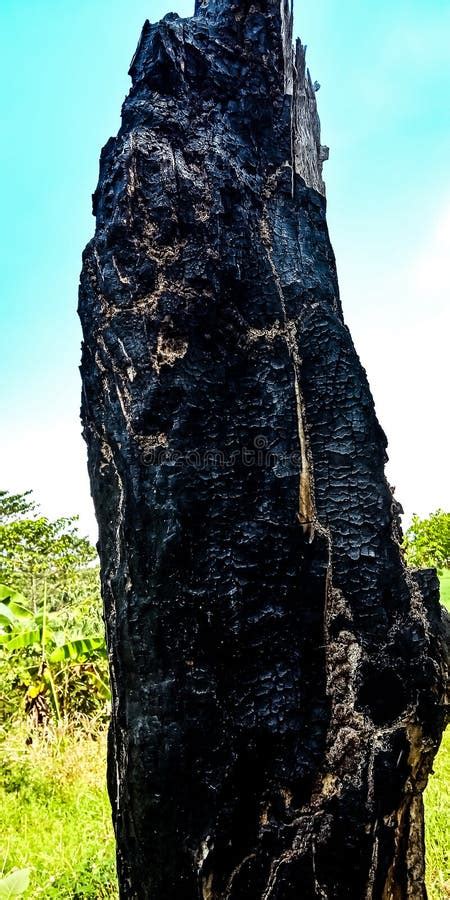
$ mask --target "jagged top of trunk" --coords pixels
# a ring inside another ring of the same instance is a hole
[[[236,72],[240,67],[244,55],[252,53],[252,68],[258,55],[265,67],[268,57],[272,58],[274,71],[280,76],[279,93],[291,98],[292,157],[290,161],[295,172],[303,178],[308,186],[324,195],[325,187],[322,175],[323,162],[328,158],[329,150],[321,144],[321,129],[316,100],[317,85],[313,83],[305,62],[306,48],[299,39],[293,47],[293,8],[291,0],[237,0],[195,0],[195,15],[189,19],[181,19],[178,15],[171,13],[155,26],[146,21],[130,70],[134,85],[143,80],[149,82],[149,69],[153,66],[160,74],[162,57],[167,68],[175,76],[172,80],[182,87],[190,82],[190,73],[185,67],[181,47],[187,43],[196,51],[199,60],[217,59],[225,50],[228,68],[231,54],[239,54],[236,60]],[[207,88],[207,78],[202,78],[202,91]],[[217,83],[211,83],[211,94],[217,91]],[[167,73],[164,93],[171,79]],[[210,46],[205,40],[207,33],[210,38]],[[190,84],[191,92],[196,85]]]

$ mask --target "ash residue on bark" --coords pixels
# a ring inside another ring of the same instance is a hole
[[[195,17],[184,21],[172,13],[157,25],[145,24],[130,71],[133,85],[122,110],[122,128],[102,151],[99,184],[93,199],[97,233],[85,250],[80,295],[80,313],[84,331],[82,412],[97,519],[113,691],[109,781],[116,832],[122,897],[166,900],[263,900],[423,897],[423,818],[421,797],[443,726],[444,657],[436,575],[406,572],[398,543],[397,508],[385,478],[386,440],[378,423],[367,379],[342,316],[334,258],[327,231],[322,166],[328,150],[322,146],[314,91],[300,42],[292,49],[292,20],[288,2],[198,2]]]

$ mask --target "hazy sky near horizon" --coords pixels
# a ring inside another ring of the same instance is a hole
[[[357,0],[317,0],[295,6],[295,30],[307,45],[311,75],[323,85],[318,96],[324,143],[331,145],[331,156],[326,168],[329,228],[337,258],[345,317],[370,380],[379,418],[389,438],[389,476],[408,517],[415,511],[426,514],[439,506],[450,509],[448,367],[450,326],[450,7],[447,0],[384,0],[366,5]],[[78,371],[81,333],[76,314],[77,291],[82,249],[94,231],[90,197],[97,183],[99,150],[120,125],[120,106],[129,87],[127,72],[145,18],[155,21],[170,10],[189,15],[195,1],[174,0],[0,0],[0,82],[2,131],[0,166],[2,184],[0,317],[1,417],[3,432],[0,450],[1,488],[15,490],[33,489],[47,515],[80,513],[82,529],[95,538],[96,532],[78,416],[80,387]]]

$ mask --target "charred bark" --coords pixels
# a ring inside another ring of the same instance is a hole
[[[322,165],[328,150],[321,145],[315,95],[301,43],[292,49],[292,17],[288,2],[199,2],[192,20],[169,15],[157,25],[146,23],[130,71],[133,85],[123,107],[122,128],[102,151],[99,184],[93,199],[97,233],[84,252],[79,309],[84,330],[82,415],[96,512],[113,695],[109,756],[109,785],[117,842],[121,897],[161,900],[263,900],[425,897],[422,794],[440,740],[444,717],[444,652],[437,580],[434,572],[408,572],[402,560],[397,506],[385,478],[386,439],[378,423],[369,386],[342,315],[334,258],[327,230]]]

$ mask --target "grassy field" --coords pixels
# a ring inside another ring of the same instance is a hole
[[[0,856],[0,871],[8,872],[15,868],[31,867],[31,882],[26,897],[30,900],[41,898],[59,898],[67,900],[111,900],[117,896],[114,861],[114,844],[110,818],[110,810],[105,787],[105,732],[90,735],[64,730],[50,741],[35,733],[31,745],[26,744],[24,726],[12,730],[2,742],[2,782],[0,788],[0,806],[2,817]],[[438,755],[425,797],[427,832],[427,880],[430,900],[450,900],[449,852],[450,848],[450,729]],[[450,571],[441,580],[442,598],[450,608]]]
[[[429,894],[429,900],[445,900],[450,897],[450,794],[449,790],[450,782],[450,727],[446,733],[438,755],[434,764],[434,773],[430,779],[425,795],[427,867],[427,883]]]
[[[2,784],[0,789],[1,829],[0,864],[6,873],[14,868],[31,867],[30,887],[25,896],[31,898],[65,898],[73,900],[100,900],[117,897],[114,855],[114,846],[109,803],[105,788],[105,731],[93,738],[84,734],[65,731],[51,741],[35,734],[31,746],[25,743],[24,727],[12,731],[2,746]]]
[[[446,607],[450,612],[450,571],[446,569],[440,578],[441,590],[441,601]]]
[[[426,833],[427,863],[427,884],[429,895],[429,900],[448,900],[450,896],[450,727],[444,736],[441,747],[434,764],[434,773],[431,777],[425,795]],[[446,570],[440,578],[441,592],[441,601],[450,611],[450,571]]]

